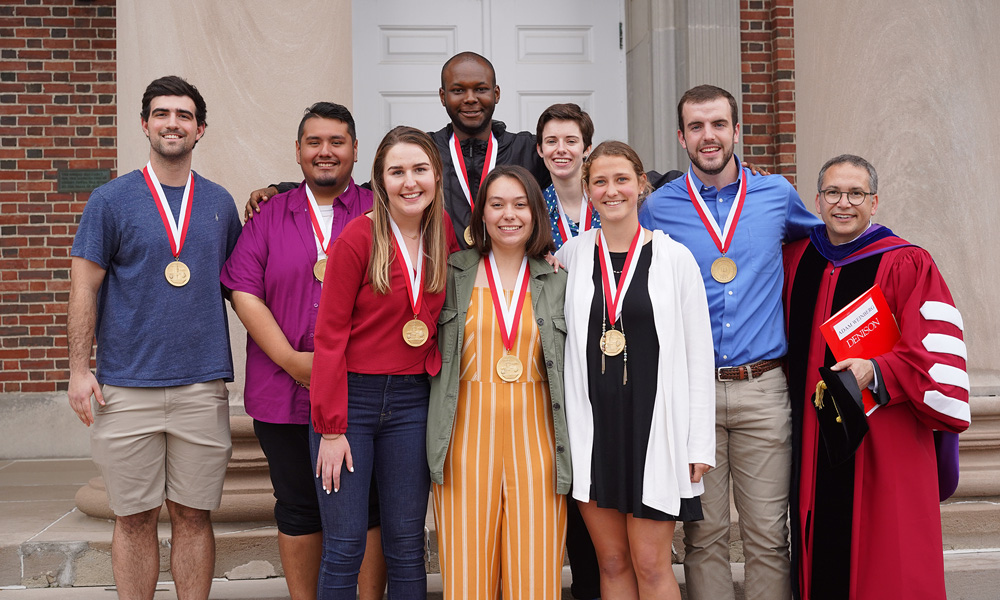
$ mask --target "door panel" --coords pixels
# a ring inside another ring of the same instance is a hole
[[[509,129],[534,131],[539,113],[555,102],[576,102],[592,115],[597,131],[595,139],[624,139],[627,133],[625,59],[619,38],[624,2],[593,0],[448,0],[436,2],[396,0],[354,0],[353,9],[354,114],[359,136],[359,162],[355,173],[358,181],[368,180],[373,154],[384,132],[402,123],[430,131],[438,130],[449,121],[438,97],[441,65],[457,52],[469,50],[483,54],[494,63],[502,95],[494,117],[507,123]]]

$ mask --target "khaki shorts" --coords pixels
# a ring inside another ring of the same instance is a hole
[[[103,407],[92,401],[95,421],[91,433],[92,456],[102,475],[108,492],[110,507],[116,515],[127,516],[160,507],[165,498],[187,507],[212,511],[220,506],[225,471],[232,453],[227,385],[221,379],[208,382],[162,388],[140,388],[103,385],[102,390],[106,403]]]

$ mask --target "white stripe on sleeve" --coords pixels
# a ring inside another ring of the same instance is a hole
[[[967,402],[947,396],[936,390],[930,390],[925,392],[924,397],[924,403],[935,411],[950,417],[961,420],[967,423],[971,422],[971,413],[969,405]]]
[[[963,320],[960,313],[956,307],[946,303],[935,301],[927,301],[920,307],[920,314],[926,320],[944,321],[952,324],[964,331]]]
[[[928,372],[932,379],[936,382],[943,385],[950,385],[960,387],[968,391],[970,390],[970,384],[967,372],[962,369],[953,366],[940,363],[935,363]]]
[[[935,333],[928,333],[922,341],[924,347],[928,352],[945,353],[955,355],[967,360],[967,350],[966,345],[963,340],[951,335]]]

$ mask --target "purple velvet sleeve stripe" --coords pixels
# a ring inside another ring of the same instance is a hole
[[[934,438],[938,469],[939,497],[940,501],[944,501],[953,495],[957,488],[959,480],[959,445],[958,434],[945,431],[934,431]]]

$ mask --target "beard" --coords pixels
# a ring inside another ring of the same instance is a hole
[[[470,125],[463,121],[461,114],[450,107],[446,106],[446,111],[451,121],[453,128],[470,137],[474,137],[490,127],[493,114],[493,110],[487,111],[484,109],[483,115],[479,123],[474,125]]]
[[[149,140],[151,148],[155,152],[165,161],[171,162],[185,159],[190,155],[197,141],[191,144],[187,138],[183,139],[181,144],[169,144],[164,140],[160,139],[159,137],[151,136]]]
[[[319,187],[334,187],[338,186],[341,181],[335,174],[326,174],[316,177],[312,183]]]
[[[688,151],[689,158],[694,165],[702,172],[708,175],[717,175],[724,170],[731,160],[734,154],[734,146],[727,148],[723,148],[722,160],[717,164],[710,164],[706,161],[702,159],[698,151]]]

